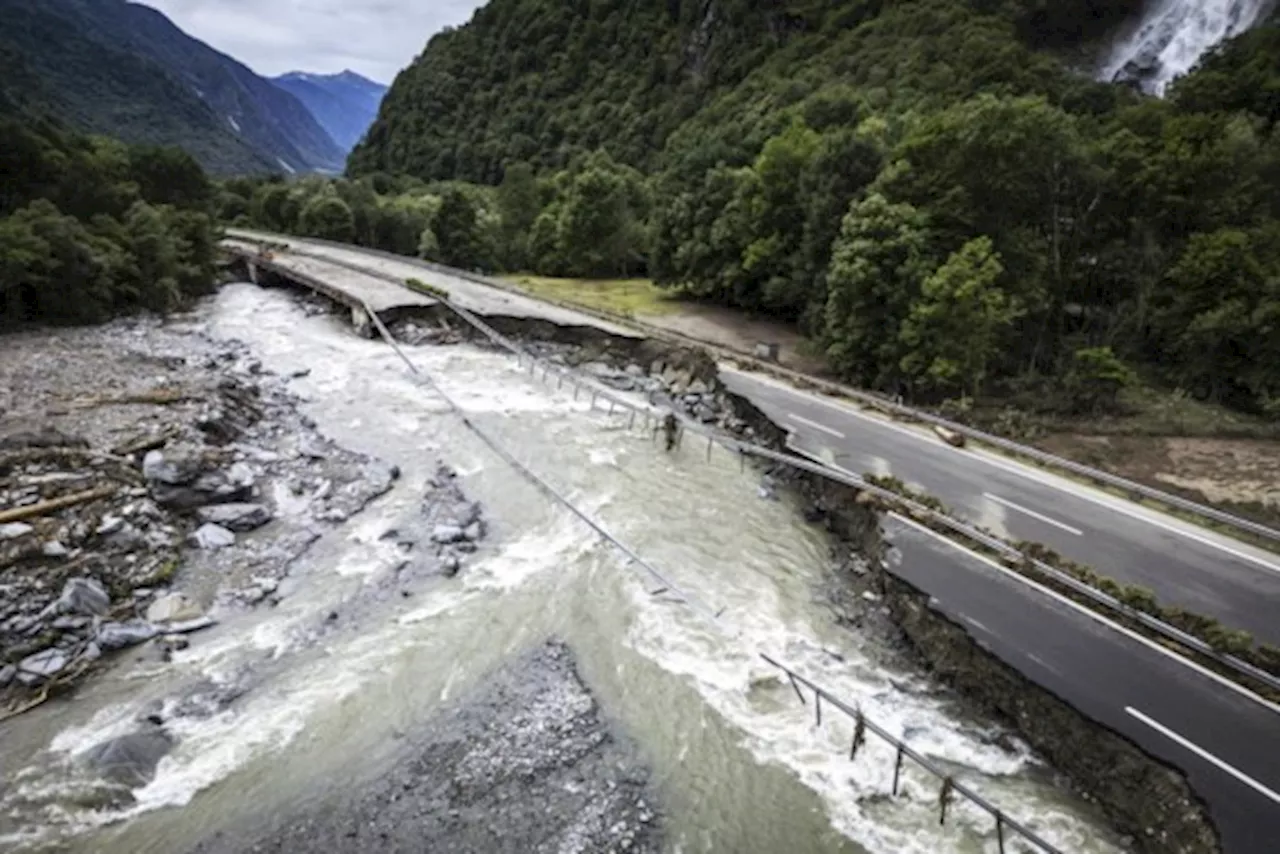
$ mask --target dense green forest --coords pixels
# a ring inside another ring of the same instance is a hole
[[[0,116],[0,264],[0,329],[35,323],[90,323],[138,309],[166,311],[213,289],[216,258],[216,235],[211,214],[214,188],[194,158],[176,149],[126,145],[106,138],[81,136],[50,120],[15,112]]]
[[[664,4],[493,0],[465,27],[442,33],[395,83],[370,134],[349,160],[349,178],[332,184],[241,186],[223,191],[222,211],[263,225],[338,237],[469,266],[580,276],[646,274],[679,293],[793,321],[814,339],[838,374],[861,385],[931,397],[1001,397],[1077,413],[1104,410],[1138,377],[1249,411],[1280,416],[1280,100],[1280,32],[1274,20],[1221,47],[1161,100],[1093,80],[1065,62],[1142,4],[1099,0],[784,0],[766,5],[737,0],[673,0]]]

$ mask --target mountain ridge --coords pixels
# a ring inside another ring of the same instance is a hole
[[[112,136],[129,142],[182,146],[214,173],[341,171],[345,153],[298,99],[259,76],[242,63],[187,34],[156,9],[122,0],[0,0],[0,46],[9,51],[11,64],[25,69],[42,83],[39,97],[25,99],[32,110],[47,112],[84,131]]]
[[[319,123],[341,148],[347,153],[358,143],[374,120],[387,87],[348,69],[334,74],[322,74],[298,71],[293,71],[268,79],[272,84],[291,94],[303,103]]]

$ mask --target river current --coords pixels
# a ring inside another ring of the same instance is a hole
[[[216,337],[240,339],[276,373],[311,369],[293,385],[320,429],[342,444],[398,464],[404,474],[395,490],[319,541],[294,568],[279,606],[231,615],[166,665],[124,662],[84,689],[74,702],[47,705],[10,724],[4,736],[6,789],[0,800],[0,851],[62,850],[138,854],[181,852],[212,831],[303,803],[327,786],[357,784],[395,753],[399,735],[481,680],[495,665],[553,634],[567,641],[591,690],[653,768],[670,852],[874,852],[880,854],[996,851],[992,822],[972,808],[956,802],[945,828],[937,823],[937,781],[907,766],[900,799],[890,799],[894,750],[873,737],[850,763],[851,722],[826,714],[822,725],[757,655],[768,651],[796,665],[1068,852],[1121,851],[1092,809],[1063,790],[1022,744],[993,724],[968,718],[948,693],[900,665],[875,639],[836,625],[818,590],[827,579],[829,543],[787,502],[760,498],[758,475],[730,455],[695,445],[669,455],[639,429],[521,371],[510,357],[468,346],[406,348],[410,357],[487,432],[685,590],[722,614],[723,631],[627,566],[625,559],[491,452],[382,343],[360,339],[337,317],[308,315],[287,293],[234,284],[203,306],[195,323]],[[179,741],[129,807],[104,810],[78,806],[67,768],[91,746],[128,728],[141,709],[194,679],[243,685],[240,701],[207,719],[184,719]],[[454,467],[468,496],[483,502],[492,533],[458,578],[442,578],[410,598],[373,595],[375,583],[402,555],[380,536],[390,528],[413,532],[424,485],[440,459]],[[334,609],[354,616],[337,631],[318,634],[313,627]]]

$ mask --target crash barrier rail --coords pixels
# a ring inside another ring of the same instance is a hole
[[[682,340],[747,362],[758,369],[782,375],[794,381],[812,384],[828,394],[847,397],[900,417],[931,424],[1047,466],[1055,467],[1129,493],[1280,543],[1280,530],[1273,527],[1064,458],[942,417],[889,400],[879,395],[808,375],[756,357],[735,347],[707,342],[630,317],[623,317],[561,300],[539,296],[531,298],[611,322],[629,325],[656,337]],[[304,238],[309,242],[376,255],[421,267],[441,274],[459,277],[487,286],[526,296],[531,296],[507,282],[467,271],[379,250],[315,238]],[[239,232],[249,236],[253,232]]]
[[[1032,558],[1014,546],[974,526],[852,474],[793,455],[779,452],[703,429],[679,413],[679,441],[686,431],[707,439],[707,458],[717,444],[739,455],[739,460],[752,456],[808,472],[862,491],[907,509],[916,517],[935,522],[967,540],[1011,559],[1018,566],[1024,565],[1094,603],[1135,622],[1162,638],[1215,664],[1224,674],[1235,673],[1237,677],[1280,692],[1280,678],[1235,656],[1216,650],[1206,642],[1145,612],[1141,611],[1049,564]],[[553,373],[561,383],[567,380],[575,387],[575,399],[581,380],[576,371],[540,359],[449,300],[440,300],[441,304],[500,346],[515,354],[519,364],[527,358],[532,375],[542,366],[544,379]],[[609,401],[609,413],[623,407],[631,412],[630,426],[634,426],[636,415],[643,413],[646,427],[659,421],[655,410],[638,406],[627,399],[592,386],[591,407],[601,398]],[[402,285],[403,279],[348,262],[322,258],[326,263]],[[259,261],[262,265],[312,286],[311,277],[270,261]]]
[[[807,704],[800,686],[806,686],[815,693],[816,726],[821,729],[823,701],[847,715],[856,724],[849,760],[854,761],[868,731],[887,742],[897,750],[892,796],[898,795],[904,759],[909,759],[941,782],[939,801],[939,823],[945,825],[949,805],[957,794],[993,818],[999,853],[1006,852],[1006,831],[1010,831],[1047,854],[1066,854],[1007,814],[863,714],[859,708],[850,705],[773,656],[757,651],[763,660],[786,673],[801,702]],[[729,637],[736,639],[739,635],[722,621],[723,608],[715,611],[684,591],[660,571],[584,512],[548,482],[525,465],[473,421],[432,378],[413,363],[377,314],[366,303],[362,308],[379,334],[416,377],[422,380],[477,437],[537,488],[565,508],[626,557],[628,565],[638,566],[663,586],[649,593],[654,596],[670,593]],[[440,301],[492,340],[520,357],[529,359],[532,372],[541,361],[465,310]],[[310,286],[312,277],[291,271],[270,262],[263,262],[265,267],[290,276]],[[639,407],[624,399],[598,391],[615,405],[630,409],[632,426]],[[543,381],[553,372],[569,378],[577,388],[578,376],[544,363]],[[737,450],[741,458],[751,446],[724,437],[724,443]],[[708,433],[708,455],[717,438]]]
[[[910,759],[941,782],[939,801],[939,824],[945,824],[951,797],[958,794],[988,814],[994,820],[999,851],[1003,854],[1006,849],[1005,830],[1011,830],[1047,853],[1061,851],[1028,828],[1014,820],[993,804],[943,771],[928,759],[866,717],[860,708],[852,707],[825,689],[765,653],[759,653],[762,659],[785,673],[800,702],[808,704],[801,686],[808,688],[814,695],[815,726],[821,728],[823,701],[841,712],[855,723],[849,754],[850,761],[854,760],[866,740],[866,733],[870,732],[895,748],[896,754],[892,790],[892,795],[897,797],[904,759]]]

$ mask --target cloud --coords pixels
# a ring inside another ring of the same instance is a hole
[[[423,49],[430,37],[445,27],[464,23],[484,0],[267,0],[145,0],[145,4],[160,10],[184,31],[248,65],[262,75],[273,76],[290,70],[329,73],[350,69],[386,84]]]

